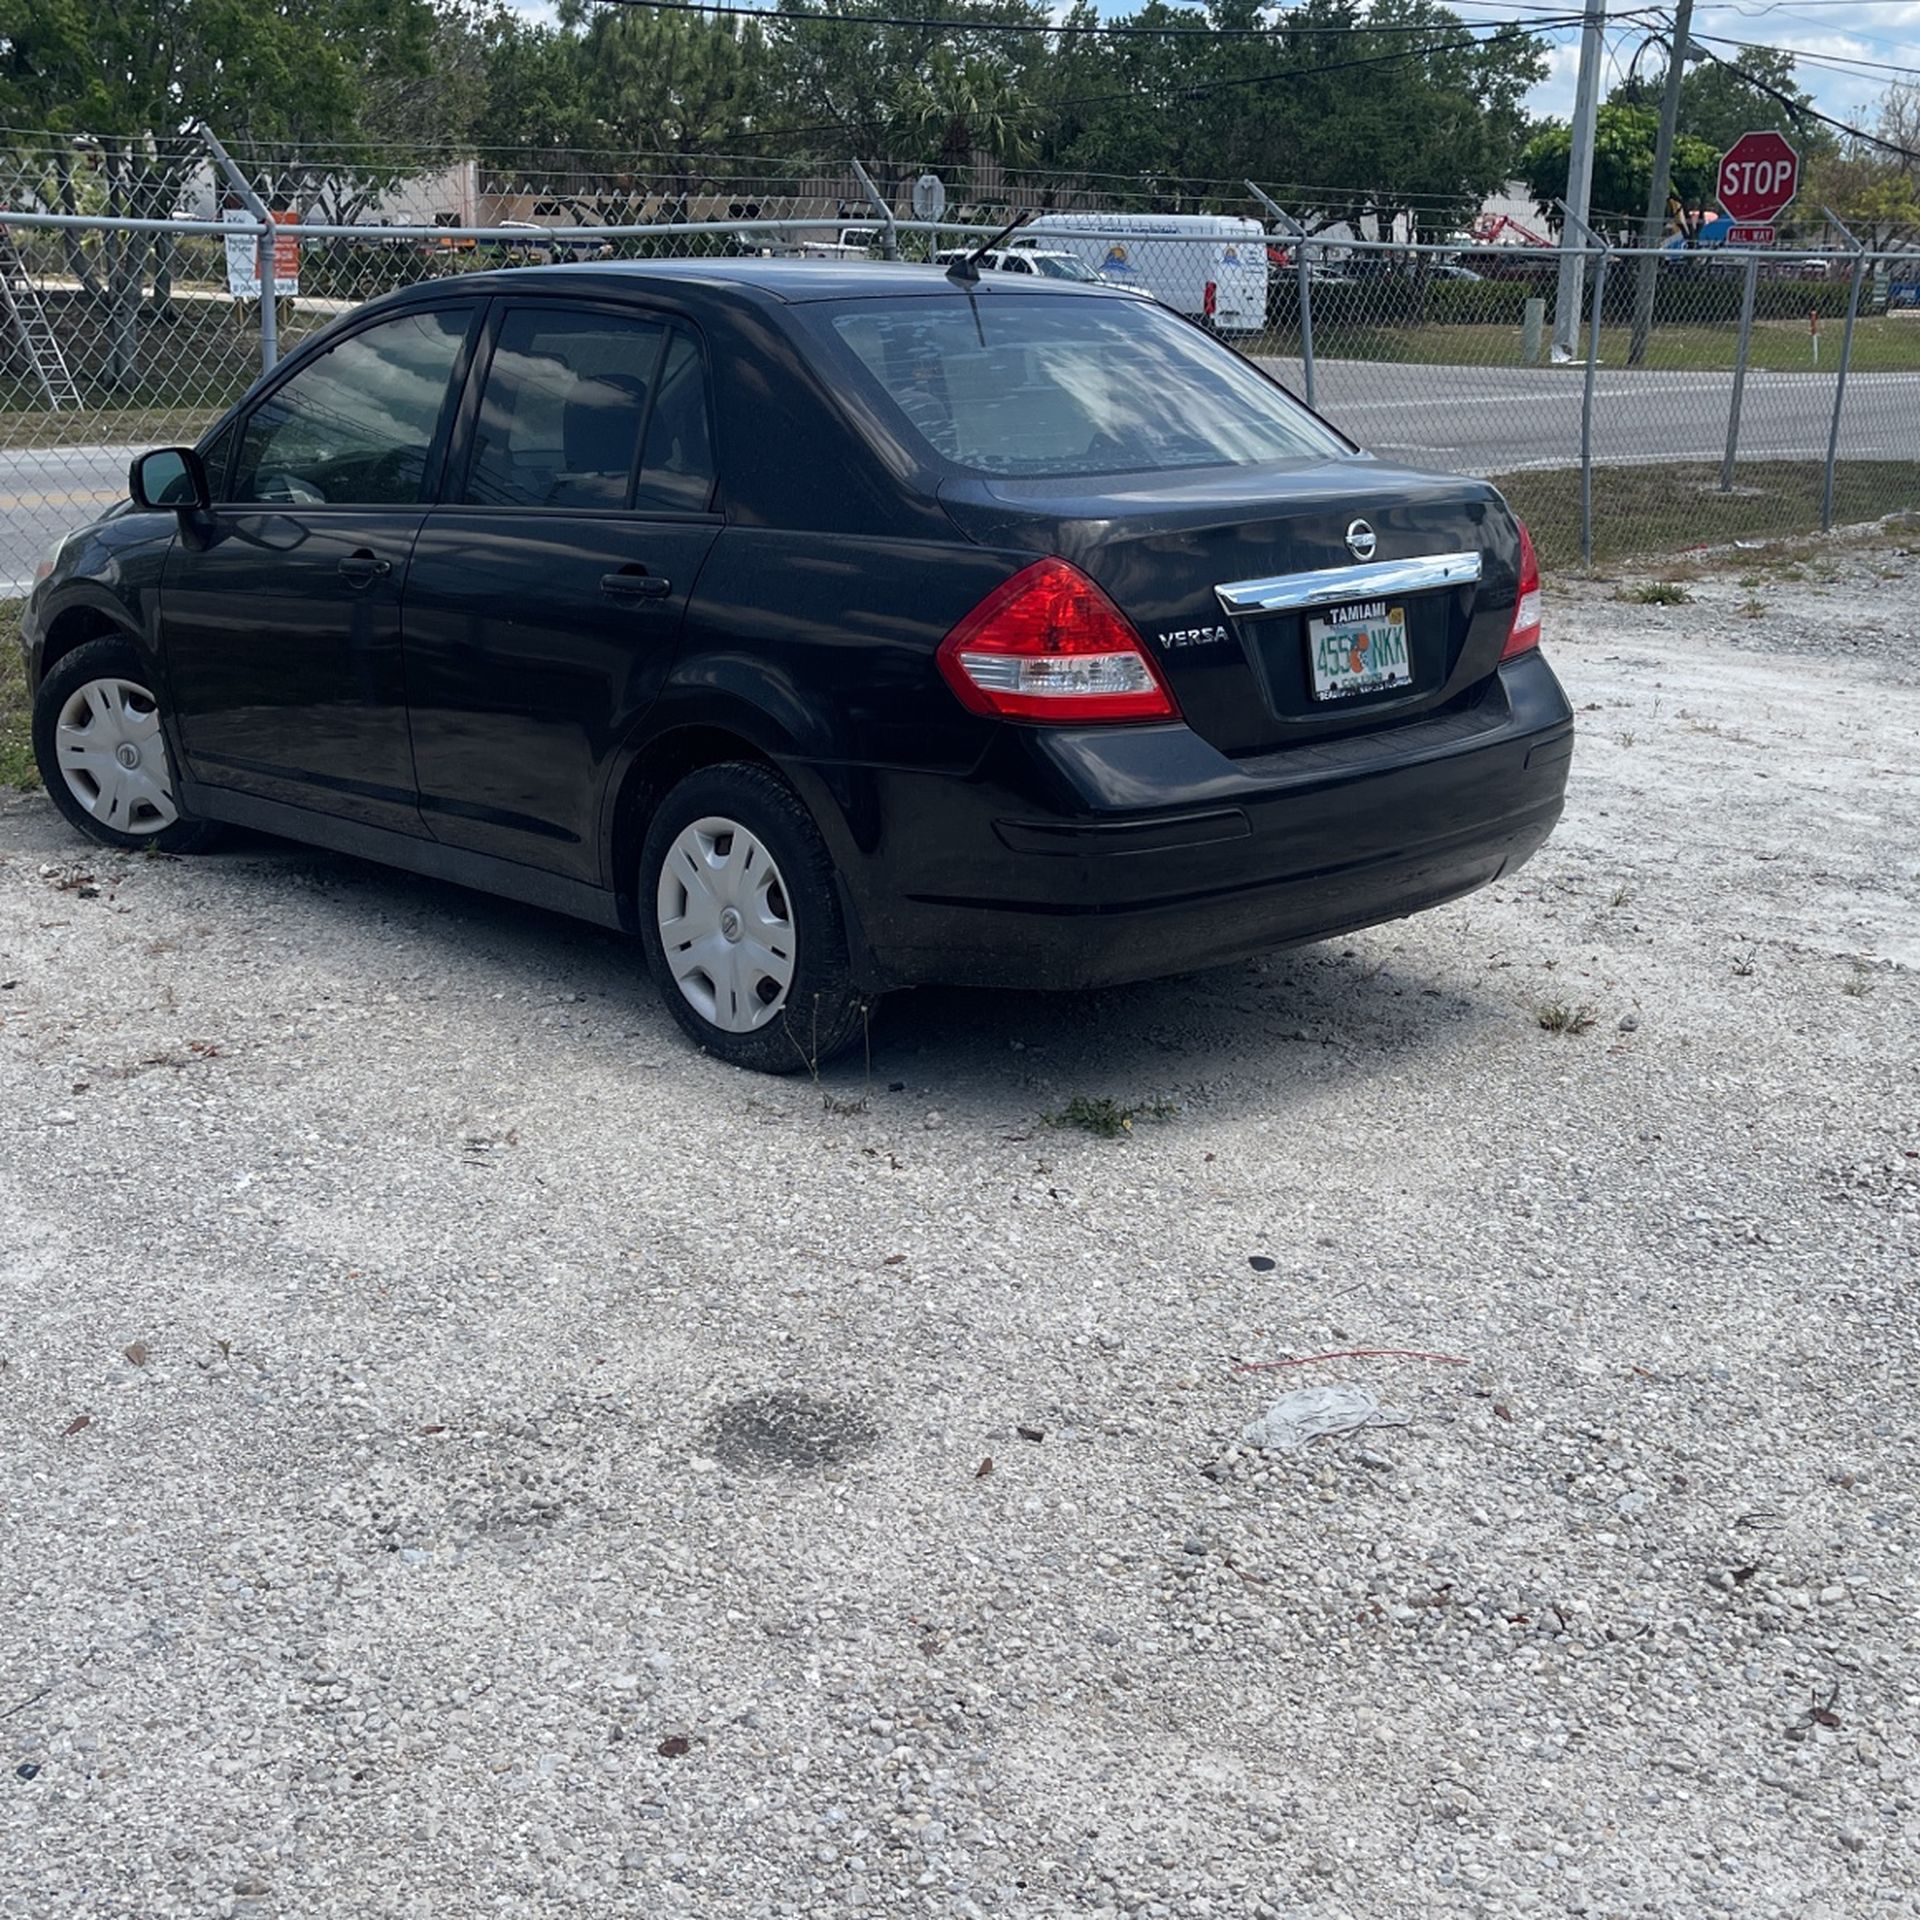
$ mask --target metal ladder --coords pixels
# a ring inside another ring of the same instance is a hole
[[[0,225],[0,304],[5,310],[4,317],[32,367],[51,410],[80,409],[82,398],[36,288],[9,233]]]

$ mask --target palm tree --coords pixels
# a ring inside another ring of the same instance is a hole
[[[1032,148],[1028,128],[1030,106],[1012,73],[989,58],[936,49],[923,70],[905,75],[895,91],[891,119],[896,140],[924,156],[929,138],[934,139],[934,163],[944,169],[964,168],[978,152],[1005,164],[1018,165],[1030,158]]]

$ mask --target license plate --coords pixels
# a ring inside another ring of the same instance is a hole
[[[1308,619],[1306,640],[1313,695],[1318,700],[1343,699],[1412,684],[1405,609],[1379,600],[1336,607]]]

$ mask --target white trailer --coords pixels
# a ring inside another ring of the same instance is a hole
[[[1047,213],[1025,223],[1010,242],[1011,247],[1070,251],[1104,280],[1146,292],[1178,312],[1210,322],[1221,333],[1253,333],[1266,327],[1269,272],[1266,235],[1258,222],[1249,218],[1211,214]]]

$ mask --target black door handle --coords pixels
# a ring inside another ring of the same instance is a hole
[[[357,586],[369,584],[373,579],[390,575],[392,562],[377,557],[370,550],[361,549],[339,560],[338,572],[351,583]]]
[[[603,575],[600,582],[601,591],[614,595],[662,599],[671,593],[671,581],[665,577],[647,572],[643,567],[629,566]]]

